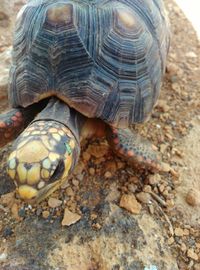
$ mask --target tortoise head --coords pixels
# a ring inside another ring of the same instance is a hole
[[[59,188],[66,179],[74,164],[74,153],[77,153],[76,148],[77,144],[75,139],[70,130],[60,123],[53,121],[37,121],[30,125],[18,138],[14,144],[13,152],[9,155],[7,170],[10,177],[14,180],[17,187],[17,190],[21,198],[30,202],[39,202],[45,198],[54,191]]]

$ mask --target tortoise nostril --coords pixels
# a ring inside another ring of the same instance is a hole
[[[55,181],[61,178],[64,172],[65,167],[64,165],[64,161],[62,160],[60,160],[53,174],[50,178],[48,182],[49,184],[54,182]]]

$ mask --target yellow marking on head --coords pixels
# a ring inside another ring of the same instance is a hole
[[[25,183],[27,174],[27,169],[25,167],[23,163],[20,163],[17,168],[17,172],[19,181],[21,183]]]
[[[123,9],[119,9],[117,10],[118,16],[118,17],[120,20],[124,25],[125,26],[128,28],[130,28],[134,26],[135,22],[135,20],[132,13],[128,10]]]
[[[35,130],[35,127],[31,126],[27,128],[26,131],[30,132]]]
[[[33,185],[39,182],[40,178],[40,173],[41,169],[40,164],[33,164],[31,168],[28,170],[27,175],[27,182],[29,185]]]
[[[44,169],[42,169],[41,172],[41,177],[44,179],[49,179],[50,175],[50,172],[48,170]]]
[[[50,128],[49,131],[51,133],[57,133],[59,131],[55,128]]]
[[[55,140],[51,139],[49,142],[51,146],[52,145],[53,148],[57,143]]]
[[[59,159],[60,156],[58,154],[54,153],[50,153],[49,155],[49,159],[53,162],[54,162],[58,159]]]
[[[54,6],[48,10],[47,15],[48,19],[53,22],[55,23],[66,22],[70,22],[72,18],[72,6],[68,4],[69,5],[64,4],[62,5]]]
[[[17,152],[17,157],[19,161],[20,162],[24,162],[24,163],[28,161],[30,163],[34,163],[39,162],[48,156],[48,151],[42,143],[42,142],[34,140],[27,143],[24,147],[20,148]]]
[[[27,185],[23,185],[18,188],[18,192],[21,198],[26,200],[34,198],[37,195],[38,191],[36,189]]]
[[[60,130],[58,131],[59,135],[64,136],[65,132],[64,134],[64,131]]]
[[[22,142],[17,145],[17,150],[24,146],[30,139],[30,137],[28,137],[28,138],[23,140]]]
[[[61,139],[61,136],[58,134],[52,134],[53,138],[58,141],[62,140]]]
[[[50,158],[46,158],[42,163],[42,166],[46,169],[50,169],[51,165],[51,163],[49,159]]]
[[[7,171],[9,175],[11,178],[11,179],[15,179],[16,171],[17,170],[12,170],[8,169]]]
[[[75,140],[71,139],[69,143],[69,145],[73,150],[75,147]]]
[[[42,189],[45,185],[45,182],[44,181],[40,181],[38,185],[37,186],[38,189]]]
[[[51,142],[50,144],[48,136],[42,136],[41,138],[42,142],[45,146],[47,148],[50,150],[53,150],[54,146],[53,148],[54,145],[51,145]]]
[[[41,134],[41,131],[37,130],[36,131],[32,131],[31,134],[32,135],[37,135]]]
[[[14,169],[16,166],[16,159],[14,158],[10,160],[9,161],[9,169]]]
[[[13,151],[10,155],[8,161],[9,161],[14,158],[16,157],[16,151]]]
[[[72,160],[71,156],[67,155],[65,160],[64,161],[65,168],[62,178],[63,178],[67,177],[72,164]]]
[[[30,135],[30,132],[26,131],[23,133],[22,132],[22,136],[25,137]]]

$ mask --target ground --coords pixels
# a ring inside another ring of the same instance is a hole
[[[80,162],[66,184],[49,199],[37,206],[26,205],[15,196],[13,183],[7,177],[5,169],[5,162],[11,145],[4,147],[0,153],[1,162],[0,167],[0,235],[1,239],[0,254],[0,264],[2,270],[23,269],[48,269],[69,270],[83,269],[87,270],[104,269],[108,270],[157,269],[184,270],[189,269],[200,270],[200,235],[199,231],[200,223],[200,168],[199,164],[200,156],[200,90],[200,44],[195,31],[190,23],[182,12],[172,0],[165,0],[166,5],[169,15],[171,24],[172,38],[166,73],[159,101],[153,112],[150,120],[143,125],[134,127],[143,135],[151,140],[161,153],[165,167],[165,172],[153,175],[146,174],[136,171],[127,164],[113,155],[104,139],[84,142]],[[0,25],[0,47],[1,69],[0,79],[6,74],[10,59],[9,55],[12,37],[8,22],[2,21]],[[8,106],[5,89],[0,83],[0,112]],[[17,1],[13,18],[20,5],[25,1]]]

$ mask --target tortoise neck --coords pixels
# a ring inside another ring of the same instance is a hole
[[[80,137],[81,131],[83,127],[87,120],[88,119],[73,109],[70,108],[67,104],[60,100],[54,97],[49,100],[49,101],[47,105],[37,116],[33,121],[33,122],[42,120],[47,121],[52,121],[52,120],[60,123],[64,125],[68,128],[69,128],[72,133],[76,139],[77,142],[80,143]]]

